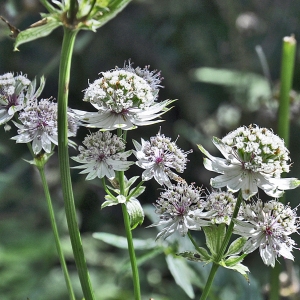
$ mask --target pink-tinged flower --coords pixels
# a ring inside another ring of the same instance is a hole
[[[18,129],[18,135],[11,138],[18,143],[27,143],[32,142],[32,148],[35,155],[39,154],[43,150],[47,153],[51,153],[53,144],[58,146],[57,115],[57,103],[52,102],[48,99],[42,99],[39,101],[31,101],[19,115],[19,121],[22,123],[13,122]],[[77,121],[68,114],[68,137],[76,136],[77,128]],[[75,146],[73,142],[69,140],[69,145]]]
[[[0,76],[0,125],[4,124],[11,120],[16,112],[23,110],[26,105],[31,101],[37,98],[41,93],[43,89],[45,82],[43,77],[41,78],[40,87],[35,92],[36,86],[36,80],[31,81],[27,79],[26,75],[20,75],[14,76],[13,73],[7,73]]]
[[[297,231],[299,227],[299,222],[295,210],[293,210],[287,205],[285,206],[281,203],[275,200],[264,203],[260,200],[255,203],[246,205],[244,209],[244,220],[235,220],[234,233],[249,238],[242,250],[246,253],[250,253],[259,248],[261,258],[266,265],[275,266],[275,262],[278,256],[281,256],[287,259],[294,260],[294,258],[291,252],[295,246],[295,242],[288,236]]]
[[[203,189],[181,182],[171,186],[160,194],[160,198],[157,200],[155,206],[156,208],[155,213],[161,216],[158,222],[151,225],[149,227],[164,225],[165,226],[157,235],[156,239],[163,238],[165,239],[172,234],[178,232],[181,236],[185,236],[189,230],[201,230],[201,227],[211,225],[210,221],[208,220],[210,213],[208,212],[202,212],[205,208],[206,203],[203,199]]]
[[[271,131],[265,128],[260,128],[257,126],[251,126],[247,127],[241,127],[225,136],[222,140],[213,137],[213,144],[218,148],[225,158],[218,158],[213,156],[200,145],[198,145],[199,149],[208,157],[204,159],[204,165],[206,169],[223,174],[211,179],[212,187],[217,188],[226,187],[232,191],[235,192],[241,189],[243,197],[246,201],[258,192],[258,187],[264,190],[266,194],[275,198],[281,197],[285,190],[293,189],[299,186],[300,182],[297,178],[281,178],[282,172],[289,172],[289,153],[287,149],[284,145],[284,141]]]
[[[178,147],[175,142],[171,142],[171,139],[167,137],[159,132],[156,136],[150,138],[150,141],[146,141],[141,138],[141,144],[134,140],[133,141],[136,151],[133,152],[137,159],[136,165],[146,170],[142,174],[143,181],[147,181],[154,177],[155,180],[161,185],[166,185],[170,188],[172,185],[170,179],[179,180],[180,182],[180,177],[170,169],[174,169],[177,172],[182,173],[186,167],[186,163],[188,162],[187,155],[192,152],[192,150],[185,152]]]
[[[89,135],[84,139],[83,143],[85,147],[81,146],[77,147],[80,153],[77,157],[72,157],[73,160],[82,164],[73,168],[81,169],[85,169],[79,173],[82,174],[88,174],[85,180],[91,180],[97,177],[100,178],[107,177],[111,179],[115,178],[115,171],[126,171],[134,162],[127,161],[127,157],[131,155],[132,151],[125,151],[125,144],[123,140],[116,135],[112,135],[109,131],[103,132],[99,131]]]
[[[104,130],[113,130],[117,128],[121,128],[125,130],[133,129],[137,127],[157,123],[163,121],[158,118],[170,109],[166,107],[175,100],[166,100],[162,102],[156,102],[160,85],[160,76],[158,72],[154,71],[149,71],[148,67],[134,69],[130,64],[121,68],[116,68],[110,71],[100,73],[102,77],[89,84],[89,87],[85,90],[84,101],[90,102],[98,111],[96,112],[89,112],[74,110],[80,120],[88,127],[93,127],[100,128]]]

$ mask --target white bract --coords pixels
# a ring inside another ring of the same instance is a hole
[[[193,185],[189,185],[185,183],[177,183],[177,185],[171,185],[170,187],[160,194],[160,198],[156,202],[155,206],[156,208],[155,212],[160,215],[160,221],[149,226],[150,227],[163,225],[165,226],[159,233],[155,239],[162,238],[166,239],[169,236],[177,231],[181,236],[185,236],[189,230],[201,230],[201,227],[210,225],[211,223],[204,219],[209,217],[210,213],[208,212],[203,212],[206,203],[203,199],[203,190]]]
[[[295,246],[295,242],[288,236],[298,230],[298,218],[295,211],[291,209],[288,205],[286,206],[276,200],[272,200],[264,204],[260,199],[255,203],[246,205],[244,209],[244,221],[239,220],[235,220],[234,233],[249,238],[243,248],[243,251],[248,254],[259,248],[261,258],[266,265],[275,266],[275,262],[278,256],[281,256],[287,259],[293,260],[294,258],[291,252]]]
[[[87,127],[93,127],[100,128],[104,130],[113,130],[120,127],[124,130],[134,129],[138,126],[148,125],[161,122],[161,120],[156,119],[169,110],[168,105],[174,101],[166,100],[160,103],[156,103],[159,87],[160,80],[159,73],[149,71],[147,67],[143,69],[139,68],[133,69],[130,64],[121,69],[117,68],[110,71],[101,73],[102,77],[96,80],[85,90],[84,101],[90,102],[99,112],[89,112],[74,110],[78,117],[82,122],[87,123]]]
[[[235,192],[241,189],[243,198],[247,200],[258,192],[258,187],[264,190],[266,194],[275,198],[281,197],[285,190],[296,188],[300,183],[299,179],[293,178],[279,178],[283,172],[289,172],[289,153],[287,149],[284,145],[284,141],[271,131],[265,128],[260,128],[257,126],[251,126],[247,127],[240,127],[227,135],[221,140],[214,137],[213,142],[226,159],[214,157],[200,145],[198,145],[199,149],[208,157],[204,159],[204,165],[206,169],[223,174],[211,179],[212,187],[217,188],[226,187],[232,191]]]
[[[191,151],[184,152],[177,146],[175,142],[171,142],[171,139],[165,136],[159,132],[156,136],[150,138],[150,141],[146,141],[141,138],[141,144],[134,140],[133,141],[136,151],[133,152],[136,157],[138,161],[136,163],[137,165],[145,170],[142,174],[143,181],[147,181],[154,177],[155,180],[161,185],[165,184],[169,187],[173,186],[172,185],[170,179],[179,179],[181,178],[170,169],[175,169],[177,172],[182,173],[186,167],[186,163],[188,162],[187,156]]]
[[[80,174],[88,174],[85,180],[91,180],[97,177],[100,178],[107,177],[111,179],[115,177],[115,171],[124,171],[128,169],[134,162],[126,161],[127,157],[131,155],[132,151],[124,151],[125,147],[125,143],[121,138],[116,135],[112,135],[109,131],[103,132],[99,131],[89,135],[84,139],[83,143],[85,147],[81,146],[77,149],[81,152],[77,157],[72,157],[72,160],[84,164],[73,168],[84,169]]]
[[[11,138],[18,143],[27,143],[32,142],[32,147],[33,151],[36,155],[40,153],[42,149],[47,153],[50,153],[52,150],[52,144],[58,145],[57,116],[57,103],[52,102],[48,99],[41,99],[39,102],[36,100],[29,103],[20,114],[19,117],[21,124],[13,121],[18,129],[18,135]],[[68,115],[68,137],[76,136],[77,128],[77,123],[74,118]],[[70,146],[75,144],[73,142],[69,141]]]

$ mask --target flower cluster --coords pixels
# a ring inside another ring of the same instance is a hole
[[[125,130],[132,129],[137,126],[150,125],[161,121],[156,119],[169,110],[168,105],[174,101],[166,100],[160,103],[156,103],[158,92],[160,85],[160,74],[154,71],[149,71],[149,67],[134,69],[130,64],[121,68],[116,68],[110,71],[100,73],[102,77],[89,84],[89,87],[85,90],[84,101],[90,102],[99,112],[87,112],[74,110],[78,117],[82,122],[87,123],[87,127],[93,127],[100,128],[104,130],[113,130],[117,128],[121,128]]]
[[[243,249],[244,253],[250,253],[259,248],[261,258],[266,265],[275,266],[275,262],[278,256],[283,256],[284,258],[293,260],[293,256],[291,252],[295,246],[295,242],[288,236],[291,234],[298,231],[299,223],[295,210],[293,210],[287,205],[285,206],[281,203],[275,200],[264,203],[260,200],[255,203],[247,204],[244,209],[244,220],[235,220],[235,224],[234,233],[247,237],[248,239]]]
[[[234,196],[230,191],[213,191],[207,196],[206,201],[205,209],[210,212],[211,212],[210,220],[212,224],[219,224],[224,223],[228,225],[229,225],[230,222],[233,214],[237,199]],[[243,214],[242,210],[240,210],[238,216],[240,218]]]
[[[155,212],[160,215],[160,221],[149,226],[150,227],[164,225],[165,226],[159,233],[155,239],[166,238],[177,231],[183,236],[185,236],[188,230],[200,230],[202,226],[206,226],[210,225],[210,221],[204,220],[209,216],[209,212],[203,212],[205,205],[202,189],[186,183],[177,183],[177,185],[171,185],[170,187],[160,194],[160,198],[156,202],[155,206],[156,208]]]
[[[7,123],[8,121],[12,119],[15,113],[21,111],[26,106],[28,102],[37,98],[40,94],[44,86],[44,81],[42,77],[41,81],[41,85],[39,89],[35,92],[36,83],[35,80],[31,82],[26,75],[21,74],[16,76],[9,72],[0,76],[0,125]]]
[[[57,103],[52,102],[48,99],[42,99],[39,101],[35,100],[30,102],[19,115],[19,121],[22,123],[13,122],[18,129],[18,136],[11,137],[18,143],[27,143],[32,142],[32,148],[35,155],[39,154],[43,148],[46,153],[50,153],[52,150],[52,144],[56,145],[58,144],[57,117]],[[77,128],[77,124],[76,120],[69,115],[68,118],[69,129],[68,134],[69,137],[76,136]],[[69,141],[69,144],[72,145],[72,142]]]
[[[127,157],[131,155],[132,151],[124,151],[125,147],[125,143],[121,138],[116,135],[112,135],[109,131],[103,132],[99,131],[89,135],[84,139],[83,143],[85,147],[81,146],[80,145],[78,149],[80,153],[77,157],[71,157],[75,161],[84,164],[73,168],[84,169],[80,174],[88,174],[86,178],[88,181],[97,177],[102,178],[105,176],[112,179],[115,177],[115,171],[126,171],[133,162],[126,161]]]
[[[187,154],[191,153],[192,150],[185,152],[178,148],[175,142],[171,142],[171,138],[167,137],[159,132],[156,136],[150,138],[150,141],[146,141],[141,138],[141,144],[134,140],[133,141],[136,151],[133,152],[138,160],[136,163],[137,165],[145,170],[142,175],[142,179],[145,181],[149,180],[154,177],[157,182],[161,185],[165,184],[169,187],[173,186],[172,185],[170,179],[180,180],[180,177],[171,170],[172,169],[176,170],[176,172],[182,173],[186,167],[187,159]]]
[[[284,190],[296,188],[300,182],[295,178],[280,178],[282,172],[289,172],[289,153],[281,139],[268,129],[255,126],[241,127],[225,136],[222,140],[214,137],[213,142],[223,155],[225,159],[215,157],[210,154],[199,144],[200,149],[208,158],[204,158],[204,165],[208,170],[217,172],[223,174],[211,179],[211,185],[215,188],[219,188],[227,186],[227,188],[235,192],[241,189],[244,199],[248,199],[258,192],[258,186],[262,189],[270,196],[277,198],[282,196]]]

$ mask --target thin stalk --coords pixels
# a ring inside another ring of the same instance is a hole
[[[60,263],[64,276],[69,295],[69,299],[71,300],[75,300],[75,298],[71,282],[66,264],[63,252],[61,247],[59,235],[57,228],[54,212],[53,208],[50,194],[44,170],[44,166],[40,167],[38,167],[39,173],[41,178],[44,191],[48,207],[48,208],[52,230],[54,235],[55,243]]]
[[[205,300],[209,294],[210,288],[211,288],[214,277],[219,266],[219,264],[218,264],[221,260],[229,243],[231,236],[233,232],[234,222],[233,220],[237,217],[239,210],[243,200],[242,193],[240,190],[238,197],[232,217],[225,236],[223,241],[219,252],[212,267],[207,281],[204,289],[201,296],[200,300]]]
[[[76,212],[72,187],[70,172],[68,146],[68,130],[67,113],[68,99],[70,75],[71,61],[77,31],[64,27],[64,35],[63,39],[59,75],[58,102],[58,149],[60,170],[66,217],[75,261],[81,285],[85,300],[95,300],[90,281],[89,275],[86,262],[84,255],[79,229],[76,217]]]
[[[187,234],[190,240],[194,246],[197,251],[198,251],[199,248],[197,244],[193,238],[189,230]]]
[[[105,179],[103,176],[102,181],[102,185],[106,193],[112,197],[112,198],[116,199],[116,198],[109,190],[106,185]]]
[[[283,41],[281,66],[280,85],[279,107],[278,114],[278,132],[279,136],[285,140],[285,144],[288,145],[289,143],[289,136],[290,130],[289,126],[290,122],[289,120],[290,108],[290,92],[292,87],[294,67],[295,60],[296,46],[296,39],[292,36],[290,37],[284,37]]]
[[[281,66],[280,83],[279,109],[278,112],[278,134],[285,142],[287,148],[289,144],[290,130],[290,92],[292,87],[294,67],[295,60],[296,46],[296,41],[293,35],[290,37],[284,37],[283,41]],[[279,300],[280,296],[280,288],[279,277],[281,270],[280,266],[277,261],[275,267],[271,269],[270,288],[270,300]],[[283,204],[285,201],[285,197],[281,197],[280,200]]]
[[[127,239],[128,249],[131,265],[133,280],[134,290],[134,294],[135,300],[141,300],[140,282],[139,277],[138,269],[136,259],[135,250],[134,248],[132,234],[130,226],[130,221],[126,206],[126,205],[121,203],[123,216],[126,235]],[[120,195],[125,195],[124,174],[124,172],[119,170],[118,175],[119,175]]]
[[[133,243],[132,233],[130,225],[130,221],[126,206],[126,205],[122,203],[121,206],[122,206],[122,210],[123,216],[126,235],[128,247],[128,249],[131,265],[133,279],[134,291],[134,299],[137,300],[141,300],[141,296],[140,285],[139,275],[136,258],[135,251]],[[126,196],[125,192],[124,171],[119,171],[118,174],[120,193],[120,195]],[[126,142],[126,131],[124,132],[123,133],[121,129],[117,129],[117,133],[119,137],[123,137],[123,138]]]

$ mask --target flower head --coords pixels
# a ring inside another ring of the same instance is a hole
[[[271,131],[265,128],[260,128],[257,126],[251,126],[247,127],[241,127],[225,136],[222,140],[214,137],[213,142],[226,159],[214,157],[199,145],[200,150],[209,158],[204,158],[204,165],[208,170],[217,172],[223,174],[211,179],[211,185],[215,188],[220,188],[226,186],[231,190],[235,192],[241,189],[244,199],[248,199],[258,192],[258,186],[262,189],[269,195],[276,198],[281,196],[284,190],[296,188],[300,183],[296,178],[279,178],[283,172],[289,172],[289,153],[287,149],[284,145],[284,141]]]
[[[32,141],[32,147],[34,154],[38,154],[43,149],[46,153],[50,153],[52,149],[52,144],[56,145],[58,144],[57,119],[57,103],[52,102],[48,99],[42,99],[38,102],[37,100],[31,101],[19,115],[19,119],[21,123],[13,122],[18,128],[18,135],[12,138],[18,143],[27,143]],[[68,136],[75,136],[77,131],[77,124],[75,120],[70,116],[68,116],[68,121],[69,127]],[[69,142],[70,145],[75,144],[70,141]]]
[[[44,79],[41,80],[41,85],[37,92],[34,95],[35,89],[35,79],[32,83],[25,75],[20,75],[14,76],[13,73],[7,73],[0,76],[0,124],[7,123],[13,117],[15,113],[22,110],[26,106],[28,101],[30,101],[39,96],[44,86]]]
[[[160,221],[149,226],[150,227],[164,225],[166,226],[158,233],[156,239],[163,237],[164,239],[177,231],[183,236],[186,236],[188,230],[200,230],[202,226],[210,225],[210,222],[205,219],[209,213],[202,212],[206,203],[203,199],[203,191],[202,189],[186,183],[177,183],[177,185],[171,185],[170,187],[160,194],[160,198],[156,202],[155,206],[156,208],[155,212],[160,215]]]
[[[71,157],[75,161],[84,164],[73,168],[84,169],[80,174],[88,174],[86,178],[88,181],[97,177],[102,178],[105,176],[109,178],[115,178],[115,171],[126,171],[133,162],[126,161],[127,157],[131,155],[131,151],[124,152],[125,147],[125,143],[121,138],[116,135],[112,135],[109,131],[105,132],[98,131],[89,135],[84,139],[83,143],[85,147],[81,146],[77,149],[81,152],[77,157]]]
[[[235,233],[249,238],[244,246],[243,251],[246,253],[250,253],[259,247],[260,254],[263,262],[267,265],[275,266],[275,261],[279,255],[284,257],[284,258],[293,260],[293,256],[291,252],[295,246],[295,242],[288,236],[297,231],[299,225],[298,218],[295,211],[291,209],[288,205],[285,206],[281,203],[275,200],[272,200],[264,204],[260,199],[255,203],[246,205],[244,209],[244,221],[239,220],[235,220],[234,234]]]
[[[117,128],[121,128],[125,130],[132,129],[138,126],[149,125],[162,121],[160,120],[154,120],[169,110],[166,106],[174,101],[166,100],[160,103],[156,103],[159,89],[160,77],[158,72],[150,71],[148,67],[134,69],[130,64],[122,68],[116,68],[110,71],[102,72],[102,77],[91,83],[85,91],[84,100],[90,102],[99,112],[87,112],[76,110],[74,111],[82,122],[87,123],[89,127],[96,127],[105,130],[112,130]]]
[[[237,199],[235,198],[231,192],[227,191],[228,192],[220,191],[213,191],[208,195],[206,199],[207,203],[206,202],[205,210],[210,212],[211,214],[210,219],[212,224],[217,224],[226,223],[228,226],[230,222],[233,214]],[[241,210],[239,212],[238,219],[243,214]]]
[[[156,136],[150,138],[150,141],[146,141],[142,139],[140,144],[134,140],[133,141],[136,151],[133,152],[138,160],[136,163],[137,165],[145,170],[142,175],[142,179],[145,181],[150,180],[153,176],[157,182],[161,185],[165,184],[169,187],[173,186],[172,185],[170,179],[181,178],[170,169],[175,169],[176,172],[183,173],[184,169],[186,168],[186,164],[188,160],[186,155],[193,151],[192,150],[184,152],[177,146],[175,142],[171,142],[171,139],[167,137],[159,132]]]

